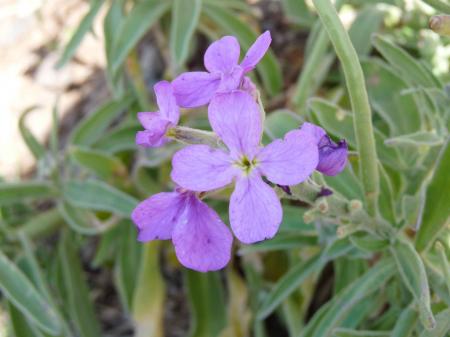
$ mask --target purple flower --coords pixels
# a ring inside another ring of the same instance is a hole
[[[173,93],[173,89],[170,83],[166,81],[159,81],[154,87],[158,108],[159,106],[159,111],[155,112],[139,112],[137,115],[138,119],[145,129],[145,131],[138,131],[136,135],[136,144],[145,147],[158,147],[163,145],[170,140],[165,135],[169,127],[176,126],[179,120],[180,112]]]
[[[240,91],[216,95],[212,100],[208,109],[209,120],[212,128],[228,148],[228,151],[211,148],[205,145],[191,145],[177,152],[173,157],[171,177],[176,183],[184,188],[195,191],[209,191],[223,187],[235,180],[235,189],[231,196],[229,213],[231,226],[237,238],[244,243],[251,243],[274,237],[282,220],[282,210],[280,202],[275,192],[261,177],[265,176],[271,183],[283,185],[293,185],[304,181],[316,168],[318,161],[318,149],[314,137],[299,130],[290,131],[283,140],[276,140],[264,148],[260,144],[262,133],[262,123],[259,107],[247,92]]]
[[[138,241],[145,242],[159,239],[163,240],[172,239],[178,259],[186,267],[202,272],[218,270],[224,267],[229,261],[231,256],[232,236],[229,230],[215,211],[199,200],[193,192],[178,190],[174,192],[165,192],[156,194],[140,203],[133,211],[131,217],[138,229]]]
[[[206,51],[204,57],[204,64],[208,72],[186,72],[177,77],[172,83],[177,102],[181,107],[192,108],[208,104],[215,94],[221,92],[228,92],[237,89],[249,90],[250,93],[256,89],[249,78],[244,75],[254,69],[257,64],[262,58],[268,49],[271,42],[271,36],[269,30],[260,35],[249,49],[242,62],[238,64],[240,53],[240,47],[236,38],[232,36],[226,36],[211,44]]]
[[[310,123],[306,122],[301,126],[301,131],[313,136],[316,140],[319,151],[319,161],[316,169],[322,173],[329,176],[333,176],[343,171],[347,163],[348,147],[345,140],[340,140],[338,144],[334,143],[322,128]]]

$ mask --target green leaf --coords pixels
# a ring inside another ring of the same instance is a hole
[[[283,11],[288,20],[296,24],[307,27],[311,26],[314,22],[314,18],[305,1],[291,0],[282,0]]]
[[[381,239],[376,239],[371,235],[366,234],[364,233],[358,232],[353,234],[349,237],[351,242],[357,247],[362,250],[370,252],[376,252],[384,249],[388,247],[389,247],[390,243],[389,240],[385,239],[379,240]]]
[[[414,133],[391,138],[385,140],[385,144],[389,146],[403,146],[408,145],[417,147],[422,146],[434,146],[441,145],[444,141],[443,137],[439,136],[435,132],[419,131]]]
[[[436,324],[431,310],[430,297],[430,290],[428,285],[428,281],[424,265],[419,255],[415,250],[412,244],[403,240],[399,240],[391,247],[391,251],[394,257],[400,274],[404,283],[413,296],[419,308],[419,310],[421,321],[425,328],[432,329]]]
[[[368,55],[371,49],[371,41],[367,38],[380,29],[385,13],[372,6],[368,6],[361,10],[358,14],[356,18],[353,22],[349,30],[349,36],[355,49],[359,56]]]
[[[414,329],[418,316],[416,311],[411,308],[405,308],[399,317],[392,331],[391,337],[409,337]]]
[[[163,328],[164,306],[166,287],[160,271],[159,260],[159,254],[160,242],[153,241],[144,245],[143,255],[141,259],[140,269],[134,293],[132,317],[135,324],[135,336],[158,337],[164,337]]]
[[[192,42],[192,38],[198,23],[202,6],[202,0],[174,0],[172,7],[172,16],[170,36],[169,42],[172,59],[179,70],[186,60],[188,55],[189,48]]]
[[[433,330],[429,331],[425,330],[420,334],[420,337],[446,337],[450,331],[450,308],[439,313],[436,317],[436,326]]]
[[[164,13],[170,8],[170,1],[150,0],[137,2],[136,4],[130,11],[122,22],[119,29],[118,34],[112,49],[111,64],[112,71],[115,73],[122,64],[131,50],[132,50],[143,36]]]
[[[58,203],[58,210],[64,220],[69,226],[73,230],[78,233],[85,235],[94,235],[98,234],[102,232],[107,228],[103,227],[94,227],[92,224],[92,219],[89,218],[86,212],[75,208],[67,202],[62,201]]]
[[[92,28],[92,24],[100,9],[104,1],[102,0],[91,0],[90,8],[89,10],[78,25],[76,30],[73,34],[65,48],[61,57],[57,64],[57,68],[63,67],[73,56],[86,33]]]
[[[386,260],[388,261],[383,261],[370,268],[365,274],[350,284],[332,299],[331,304],[326,312],[322,313],[321,317],[312,331],[306,327],[304,331],[311,331],[310,333],[302,336],[324,337],[331,336],[334,329],[340,320],[341,321],[350,310],[363,299],[371,294],[381,287],[385,282],[393,276],[396,267],[392,261]]]
[[[292,111],[285,109],[281,109],[272,112],[268,114],[264,122],[264,130],[271,140],[281,138],[283,138],[287,132],[297,128],[300,126],[300,121],[299,117],[295,115]]]
[[[102,106],[97,110],[83,120],[73,131],[70,138],[70,143],[75,145],[86,146],[90,146],[102,137],[103,134],[110,125],[123,111],[129,107],[133,100],[132,95],[127,95],[117,100],[109,102]]]
[[[250,47],[257,38],[257,34],[245,23],[237,18],[233,12],[224,9],[219,6],[207,4],[203,8],[203,12],[215,23],[225,31],[237,37],[242,47],[246,50]],[[274,95],[280,92],[282,85],[282,77],[280,67],[273,53],[269,50],[264,57],[259,63],[256,68],[262,79],[265,88],[270,95]]]
[[[263,242],[250,245],[245,245],[239,250],[239,254],[243,255],[254,252],[265,252],[277,250],[285,250],[299,248],[307,246],[313,246],[318,244],[318,240],[316,236],[306,236],[302,233],[298,234],[294,233],[280,233],[274,238]]]
[[[57,195],[57,191],[54,188],[50,183],[42,182],[23,182],[19,183],[0,183],[0,205],[5,205],[9,204],[22,202],[25,200],[44,199],[54,197]]]
[[[122,127],[115,129],[110,132],[105,134],[95,145],[95,148],[107,152],[111,154],[126,150],[136,150],[135,136],[136,138],[136,132],[141,129],[141,126],[135,125],[127,125]]]
[[[85,148],[75,147],[70,149],[70,154],[73,159],[80,165],[86,168],[105,180],[111,180],[116,179],[125,178],[127,174],[127,168],[117,157],[113,156],[106,152],[98,150],[87,149]]]
[[[447,193],[443,193],[443,191],[450,191],[450,139],[446,143],[442,148],[433,176],[426,190],[426,199],[421,222],[420,227],[417,233],[415,245],[418,251],[424,250],[428,245],[432,243],[437,236],[440,230],[446,226],[449,222],[450,199]]]
[[[129,217],[131,213],[136,206],[138,202],[135,198],[103,182],[94,180],[82,181],[77,181],[73,180],[65,183],[63,190],[63,197],[72,204],[77,207],[99,211],[105,211],[114,213],[125,217]]]
[[[427,88],[438,87],[442,87],[438,80],[433,76],[431,72],[420,63],[402,49],[381,35],[376,34],[372,36],[372,42],[375,47],[383,56],[401,75],[405,79],[413,84]]]
[[[9,321],[15,337],[44,337],[42,333],[30,322],[22,312],[15,307],[12,303],[8,302],[7,305],[9,317]]]
[[[391,337],[390,332],[378,331],[374,331],[356,330],[344,328],[336,328],[333,333],[332,337]]]
[[[226,317],[223,285],[220,278],[220,274],[216,272],[201,273],[191,270],[186,270],[186,277],[188,294],[192,311],[190,337],[216,337],[225,326],[225,317]]]
[[[79,335],[85,337],[101,337],[101,332],[98,321],[95,314],[93,304],[89,297],[89,289],[85,279],[80,260],[72,238],[65,232],[60,240],[58,249],[63,278],[66,297],[66,304],[69,311],[71,320],[77,330]]]
[[[53,336],[58,335],[61,331],[60,321],[50,305],[40,294],[21,270],[0,251],[0,287],[5,297],[14,304],[17,309],[44,331]]]
[[[37,108],[37,106],[33,106],[23,111],[19,119],[18,125],[22,138],[26,144],[28,148],[36,159],[38,160],[44,157],[46,153],[46,150],[43,145],[39,143],[39,142],[31,132],[25,124],[25,120],[28,114]]]

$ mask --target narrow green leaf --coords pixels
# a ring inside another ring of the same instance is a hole
[[[28,114],[37,108],[37,106],[33,106],[23,111],[19,119],[18,125],[22,138],[33,155],[37,160],[41,159],[45,156],[46,150],[43,145],[39,143],[39,142],[31,132],[25,124],[25,121]]]
[[[301,123],[299,118],[291,111],[285,109],[281,109],[272,112],[268,114],[264,122],[264,128],[265,132],[271,140],[279,138],[283,138],[286,133],[291,130],[298,128]]]
[[[102,232],[107,228],[103,227],[94,227],[92,224],[92,219],[88,218],[87,213],[74,207],[67,202],[62,201],[58,203],[58,210],[64,220],[69,226],[73,230],[78,233],[85,235],[94,235],[98,234]]]
[[[437,314],[436,319],[436,326],[433,330],[429,331],[425,330],[420,334],[420,337],[446,337],[450,331],[450,308],[449,308]]]
[[[122,22],[116,39],[112,49],[111,64],[112,71],[115,73],[125,60],[130,51],[134,48],[139,41],[144,35],[161,16],[170,8],[170,1],[150,0],[137,2],[135,5],[130,11]]]
[[[220,278],[220,274],[216,272],[205,273],[201,273],[190,270],[186,270],[186,275],[188,294],[192,310],[190,337],[216,337],[225,326],[225,319],[226,315],[223,288]]]
[[[44,337],[42,333],[30,322],[22,312],[15,307],[12,303],[8,302],[7,305],[9,317],[9,321],[15,337]]]
[[[356,18],[353,22],[348,32],[353,45],[358,55],[360,56],[369,54],[371,47],[371,42],[368,38],[379,29],[383,21],[384,13],[376,8],[371,6],[367,6],[359,12]]]
[[[141,259],[140,269],[134,293],[132,317],[135,323],[135,336],[156,337],[164,337],[163,325],[164,305],[166,287],[160,271],[159,260],[159,254],[160,242],[154,241],[144,245],[143,255]]]
[[[416,311],[411,308],[405,308],[399,317],[392,331],[391,337],[409,337],[414,329],[418,316]]]
[[[41,212],[31,218],[18,228],[14,233],[22,232],[30,238],[34,239],[45,236],[53,232],[63,224],[63,220],[60,214],[56,208],[53,208],[46,211]]]
[[[26,200],[42,199],[54,197],[57,195],[57,191],[54,188],[50,183],[42,182],[23,182],[19,183],[0,183],[0,205],[3,205],[15,203],[22,202]]]
[[[133,102],[133,98],[130,94],[117,100],[107,103],[87,117],[74,129],[71,135],[70,142],[71,144],[83,146],[89,146],[91,145],[101,138],[104,132],[117,117]]]
[[[199,20],[202,4],[202,0],[174,0],[172,7],[172,16],[170,36],[169,42],[172,59],[179,70],[186,60],[188,55],[189,48],[192,43],[192,38]]]
[[[63,53],[57,64],[57,68],[61,68],[72,58],[85,35],[91,28],[92,24],[100,9],[104,1],[105,0],[91,0],[90,8],[89,10],[78,25],[76,30],[71,37],[68,43],[64,49]]]
[[[391,337],[390,332],[380,331],[372,331],[358,330],[343,328],[339,328],[335,329],[332,336],[335,337]]]
[[[275,238],[259,243],[251,245],[245,245],[239,250],[239,254],[243,255],[254,252],[265,252],[277,250],[284,250],[304,247],[307,246],[313,246],[318,244],[318,238],[315,236],[306,236],[302,233],[298,234],[294,233],[279,233]]]
[[[82,181],[76,181],[72,180],[67,182],[64,186],[63,191],[64,198],[72,204],[77,207],[99,211],[108,211],[125,217],[129,217],[132,211],[136,206],[138,202],[135,198],[103,182],[94,180]]]
[[[397,71],[399,71],[402,76],[413,84],[422,86],[426,88],[438,87],[442,86],[437,79],[433,76],[431,72],[402,49],[381,35],[376,34],[372,36],[372,42],[375,47]]]
[[[126,150],[136,150],[135,136],[136,138],[136,132],[142,128],[137,125],[128,125],[112,130],[111,132],[104,134],[100,140],[95,144],[95,148],[107,152],[111,154]]]
[[[75,245],[69,234],[65,232],[60,240],[58,251],[65,289],[66,301],[72,322],[73,322],[80,336],[87,337],[101,337],[101,332],[98,319],[96,317],[93,304],[89,297],[89,289],[84,277],[84,273],[81,264]]]
[[[419,308],[420,318],[422,323],[426,329],[432,329],[436,323],[431,310],[430,295],[430,290],[428,285],[428,281],[424,265],[419,255],[415,250],[412,244],[403,240],[399,240],[391,247],[391,251],[395,259],[398,270],[406,286],[413,296]]]
[[[242,47],[246,50],[253,44],[257,37],[253,30],[245,23],[237,18],[233,12],[224,9],[219,6],[213,5],[205,5],[202,10],[211,20],[228,33],[236,35]],[[282,79],[280,67],[273,53],[269,50],[256,68],[262,79],[265,88],[271,96],[279,93],[282,87]]]
[[[286,16],[288,20],[296,24],[307,27],[311,26],[314,22],[314,18],[305,1],[291,0],[282,0],[281,2],[283,7],[283,11]]]
[[[414,133],[391,138],[385,140],[385,144],[389,146],[401,146],[408,145],[417,147],[422,146],[434,146],[441,145],[444,141],[443,137],[439,136],[435,132],[419,131]]]
[[[50,305],[41,295],[25,275],[4,254],[0,250],[0,287],[5,297],[15,305],[17,309],[44,331],[53,336],[58,335],[61,331],[61,326],[56,314]]]
[[[80,165],[86,168],[94,173],[100,177],[106,180],[110,179],[123,178],[127,175],[127,168],[117,157],[113,156],[106,152],[98,150],[95,150],[78,147],[70,148],[70,153],[72,158]]]
[[[426,195],[426,199],[421,224],[416,236],[416,240],[415,244],[418,251],[423,251],[430,243],[431,245],[441,229],[448,225],[450,216],[450,199],[447,194],[441,192],[450,190],[450,140],[447,140],[445,145],[443,146],[431,181],[427,188]]]

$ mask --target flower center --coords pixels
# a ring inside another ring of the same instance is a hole
[[[254,168],[257,166],[257,162],[256,158],[255,158],[251,160],[246,156],[244,154],[239,160],[235,162],[236,166],[237,166],[244,171],[244,173],[248,175],[252,170]]]

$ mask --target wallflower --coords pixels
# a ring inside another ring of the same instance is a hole
[[[236,237],[244,243],[251,243],[274,237],[282,220],[282,208],[276,193],[261,177],[265,176],[272,183],[282,185],[293,185],[304,181],[314,170],[318,163],[318,150],[316,139],[308,133],[297,130],[289,132],[283,140],[276,140],[265,147],[260,146],[262,131],[262,122],[259,108],[250,95],[242,91],[216,95],[209,105],[208,116],[212,128],[227,147],[228,151],[212,148],[206,145],[191,145],[179,151],[174,155],[172,163],[173,169],[171,174],[172,180],[184,188],[195,191],[209,191],[223,187],[235,180],[235,189],[231,196],[229,212],[231,226]]]
[[[202,106],[210,102],[216,93],[225,92],[229,92],[236,89],[240,89],[252,91],[256,89],[249,78],[244,75],[254,69],[257,64],[262,58],[270,46],[271,40],[270,31],[261,34],[249,49],[241,63],[238,64],[240,53],[240,47],[236,38],[232,36],[226,36],[211,44],[206,51],[204,57],[204,65],[208,72],[186,72],[177,77],[172,83],[177,103],[182,107],[190,108]]]
[[[231,256],[232,236],[228,228],[222,221],[215,211],[198,199],[194,192],[178,189],[173,192],[165,192],[156,194],[140,203],[133,211],[131,217],[138,229],[138,241],[145,242],[158,239],[163,240],[172,239],[177,257],[183,266],[202,272],[217,270],[223,268],[228,262]]]
[[[173,93],[173,89],[170,83],[166,81],[159,81],[154,87],[158,107],[160,111],[154,112],[139,112],[137,116],[145,131],[139,131],[136,135],[136,144],[145,147],[158,147],[163,145],[170,140],[165,135],[169,127],[177,125],[180,117],[180,112]]]
[[[334,143],[322,128],[310,123],[306,122],[301,126],[301,131],[311,135],[315,138],[319,151],[319,161],[316,169],[322,173],[329,176],[333,176],[343,171],[347,163],[348,151],[348,147],[345,140],[340,140],[338,144]]]

